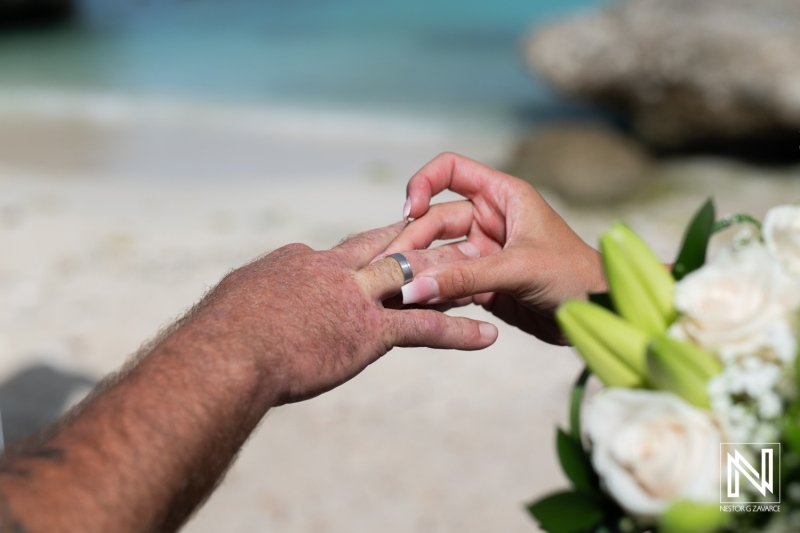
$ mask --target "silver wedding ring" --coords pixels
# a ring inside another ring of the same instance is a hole
[[[388,256],[393,258],[397,261],[401,268],[403,274],[404,280],[403,284],[406,284],[413,280],[413,274],[411,266],[409,262],[403,254],[399,253],[395,253]]]

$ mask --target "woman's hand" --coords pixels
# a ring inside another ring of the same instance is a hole
[[[439,156],[425,166],[409,181],[404,216],[415,218],[386,249],[385,254],[426,248],[438,239],[451,239],[464,236],[480,250],[480,258],[433,266],[416,274],[414,281],[403,287],[404,304],[432,304],[453,301],[478,303],[503,320],[547,342],[563,344],[562,336],[553,316],[555,309],[567,298],[586,298],[587,292],[603,292],[606,288],[599,253],[586,244],[544,200],[534,188],[525,182],[461,156],[447,153]],[[467,200],[430,205],[431,198],[447,188],[464,196]]]

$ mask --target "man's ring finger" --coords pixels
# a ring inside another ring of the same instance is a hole
[[[411,266],[409,262],[403,254],[399,253],[395,253],[388,256],[393,258],[397,261],[401,268],[403,275],[404,279],[403,283],[404,285],[408,283],[413,280],[413,274]]]

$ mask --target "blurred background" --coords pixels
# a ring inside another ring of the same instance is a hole
[[[771,205],[797,201],[800,117],[799,2],[795,0],[584,0],[408,1],[394,4],[359,0],[0,0],[0,381],[0,405],[7,442],[22,438],[56,417],[234,267],[291,241],[327,249],[346,235],[400,220],[407,178],[440,151],[454,151],[515,174],[537,186],[553,206],[591,244],[613,220],[624,219],[670,262],[688,218],[706,197],[714,196],[720,214],[744,211],[760,217]],[[395,350],[347,385],[308,403],[276,409],[250,442],[218,492],[185,529],[190,532],[487,531],[536,531],[523,503],[565,484],[554,459],[554,426],[565,420],[569,388],[581,367],[569,349],[549,347],[501,323],[499,341],[487,351],[466,354],[419,349]],[[487,319],[478,308],[458,312]]]
[[[36,154],[40,166],[90,166],[108,173],[145,173],[162,178],[263,176],[265,159],[278,170],[304,176],[312,168],[268,147],[268,157],[252,145],[269,133],[283,141],[371,140],[426,141],[465,130],[480,134],[480,145],[530,123],[537,115],[569,111],[529,75],[518,50],[531,22],[569,9],[569,3],[507,0],[489,7],[484,1],[380,3],[357,1],[338,2],[219,1],[42,0],[9,0],[4,12],[6,22],[0,51],[3,109],[27,110],[38,118],[80,121],[84,136],[99,135],[107,145],[99,156],[93,142]],[[327,153],[313,164],[329,163],[343,169],[365,158]],[[23,160],[19,145],[4,148],[7,161]],[[36,123],[25,128],[32,141],[40,135]],[[48,23],[34,27],[36,14]],[[588,4],[588,0],[571,0],[574,5]],[[165,147],[165,141],[183,145]]]

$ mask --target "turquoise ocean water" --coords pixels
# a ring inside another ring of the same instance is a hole
[[[248,104],[311,105],[350,109],[389,109],[396,113],[484,113],[518,117],[535,117],[564,105],[528,73],[520,53],[522,39],[534,26],[578,10],[595,7],[601,0],[483,0],[386,2],[375,0],[139,0],[82,0],[77,22],[58,28],[0,34],[0,90],[26,88],[205,100]]]

